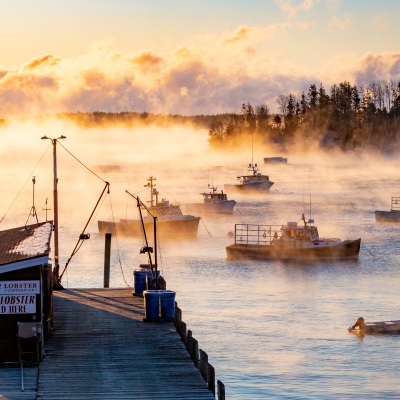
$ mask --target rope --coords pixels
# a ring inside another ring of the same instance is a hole
[[[205,224],[202,218],[199,219],[202,221],[202,222],[204,226],[210,237],[212,237],[211,233],[210,233]]]
[[[124,274],[122,265],[121,261],[119,245],[117,234],[117,230],[115,228],[115,220],[113,208],[111,199],[111,195],[112,194],[108,193],[109,197],[111,211],[112,215],[112,219],[114,228],[116,245],[117,246],[118,260],[121,273],[123,280],[126,285],[126,286],[130,288],[130,285],[128,284]]]
[[[51,142],[41,157],[29,176],[16,196],[9,207],[6,211],[2,218],[1,217],[0,223],[3,221],[7,214],[10,210],[19,196],[26,185],[28,181],[34,173],[38,166],[41,161],[51,145]]]
[[[90,234],[85,234],[85,230],[86,230],[103,196],[107,188],[108,190],[109,188],[109,182],[104,182],[106,183],[104,188],[86,224],[76,244],[74,249],[71,254],[64,268],[64,269],[59,278],[60,283],[62,278],[62,277],[66,270],[73,256],[78,252],[82,245],[84,241],[85,240],[90,238]]]
[[[60,141],[57,141],[57,143],[61,146],[79,163],[86,169],[95,176],[99,179],[105,183],[108,183],[104,180],[98,175],[84,164],[68,150]]]
[[[169,198],[173,199],[173,200],[176,204],[180,204],[181,203],[177,201],[174,197],[174,196],[171,195],[163,186],[159,185],[159,186],[162,190],[162,191],[166,193]]]
[[[375,255],[370,251],[369,250],[365,245],[365,244],[362,243],[362,247],[372,256],[375,257]]]

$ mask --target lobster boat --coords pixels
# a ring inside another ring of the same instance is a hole
[[[234,244],[227,246],[226,249],[228,259],[253,259],[266,260],[270,259],[291,260],[303,260],[324,259],[329,260],[354,259],[358,257],[360,249],[361,239],[349,240],[342,240],[338,238],[320,238],[317,227],[312,219],[306,220],[303,213],[302,217],[303,225],[296,222],[289,222],[284,225],[262,225],[240,224],[235,224],[235,240]]]

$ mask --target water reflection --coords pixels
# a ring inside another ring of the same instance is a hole
[[[394,161],[382,160],[373,164],[362,158],[343,161],[345,157],[305,157],[292,154],[286,166],[269,166],[268,173],[275,184],[270,194],[248,198],[242,195],[228,196],[238,201],[233,215],[202,216],[197,237],[189,240],[159,238],[159,266],[167,282],[167,288],[177,290],[177,301],[183,312],[183,318],[216,369],[217,378],[224,381],[229,399],[252,399],[279,398],[304,399],[399,398],[398,378],[399,336],[389,335],[357,337],[346,330],[360,314],[368,321],[398,319],[400,272],[400,241],[397,225],[374,223],[374,209],[385,209],[392,191],[399,187],[398,167]],[[143,182],[150,173],[158,177],[169,198],[175,203],[196,202],[211,174],[215,182],[226,183],[232,180],[246,163],[247,155],[226,157],[210,155],[204,145],[174,151],[174,160],[164,150],[150,155],[146,153],[149,146],[137,141],[145,132],[109,132],[99,132],[98,148],[93,145],[93,135],[71,132],[65,145],[90,165],[117,165],[117,168],[99,170],[111,184],[111,195],[102,205],[95,219],[137,217],[136,205],[125,193],[126,188],[135,193],[143,189]],[[227,261],[225,247],[231,243],[235,223],[281,224],[299,220],[303,212],[314,218],[322,237],[363,238],[359,260],[332,262]],[[90,174],[78,168],[75,162],[59,151],[60,243],[61,265],[65,264],[103,186]],[[72,260],[62,282],[65,287],[101,287],[103,283],[104,237],[98,235],[96,223],[89,227],[90,238]],[[144,241],[139,237],[113,237],[110,287],[133,286],[133,270],[148,259],[139,253]],[[40,155],[43,149],[32,148],[33,139],[29,139],[29,147],[22,149],[23,158],[14,164],[12,155],[3,148],[4,162],[10,164],[10,170],[3,169],[0,177],[6,192],[0,201],[3,210],[7,209],[23,184],[22,176],[30,182],[33,153]],[[41,220],[45,212],[39,213],[47,198],[52,198],[51,157],[36,171],[36,206]],[[23,225],[31,205],[31,186],[25,188],[3,223],[3,229]],[[149,136],[158,141],[157,149],[162,148],[163,136],[157,131]],[[174,132],[174,138],[183,138],[184,132]]]

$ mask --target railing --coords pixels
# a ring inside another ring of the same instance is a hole
[[[282,233],[282,225],[263,225],[241,224],[235,224],[235,244],[256,245],[269,245],[272,241],[280,238]]]
[[[203,350],[199,349],[198,342],[192,335],[192,331],[187,329],[186,323],[182,321],[182,312],[175,302],[175,320],[174,322],[176,329],[180,336],[194,364],[201,374],[209,389],[213,393],[214,397],[216,392],[215,387],[215,370],[213,366],[208,363],[208,355]],[[225,386],[219,379],[217,382],[217,400],[225,400]]]

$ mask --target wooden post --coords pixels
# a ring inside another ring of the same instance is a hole
[[[217,381],[218,393],[218,400],[225,400],[225,387],[223,383],[219,380]]]
[[[209,390],[211,390],[215,398],[215,368],[210,364],[208,364],[208,386]]]
[[[110,266],[111,246],[111,233],[106,233],[105,236],[105,244],[104,265],[104,288],[109,288],[110,272]]]
[[[208,357],[207,353],[200,349],[200,364],[199,368],[202,376],[205,382],[208,382]]]

